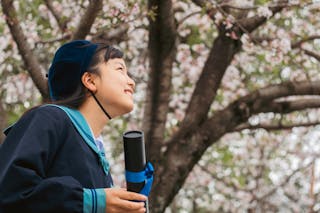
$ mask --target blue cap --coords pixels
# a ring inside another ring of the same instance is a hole
[[[92,58],[98,46],[98,45],[86,40],[76,40],[67,43],[61,46],[56,52],[49,70],[48,77],[48,83],[50,96],[51,100],[58,100],[62,98],[65,98],[72,94],[79,84],[81,84],[81,79],[82,75],[86,72],[90,64]]]

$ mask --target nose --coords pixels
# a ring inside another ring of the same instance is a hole
[[[128,82],[128,83],[132,88],[134,91],[135,87],[135,81],[129,76],[127,76]]]

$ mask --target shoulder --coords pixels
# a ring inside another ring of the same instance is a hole
[[[33,108],[28,112],[24,114],[37,114],[50,117],[55,117],[57,116],[62,117],[66,117],[66,115],[63,110],[60,109],[60,108],[53,105],[47,104],[49,105],[43,105]]]
[[[66,120],[69,120],[68,117],[64,111],[57,107],[50,105],[43,105],[32,109],[24,114],[21,118],[21,120],[33,120],[37,122],[44,123],[48,123],[61,125],[61,124],[65,123]]]
[[[29,111],[25,112],[22,116],[11,128],[7,130],[7,134],[13,130],[13,129],[17,129],[21,130],[26,129],[30,130],[33,129],[40,130],[57,129],[63,129],[72,123],[64,111],[57,107],[49,105],[42,105],[29,110]]]

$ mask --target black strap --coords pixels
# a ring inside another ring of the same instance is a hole
[[[109,119],[109,120],[113,119],[111,117],[103,107],[96,97],[92,91],[90,91],[95,100],[101,109],[104,113]]]

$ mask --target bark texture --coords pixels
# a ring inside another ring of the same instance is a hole
[[[172,8],[172,2],[169,0],[150,0],[148,6],[149,10],[155,10],[156,15],[155,19],[149,18],[150,23],[149,30],[149,41],[148,46],[150,65],[150,78],[148,82],[143,127],[145,134],[149,159],[156,164],[160,163],[161,157],[161,152],[159,151],[164,144],[164,137],[166,118],[169,107],[169,102],[171,87],[172,67],[176,54],[176,47],[175,43],[176,39],[176,28],[174,20],[174,14]]]
[[[3,11],[6,17],[6,22],[10,30],[12,36],[17,45],[20,55],[21,55],[26,68],[28,71],[33,81],[44,99],[48,99],[48,87],[47,82],[42,71],[42,68],[37,58],[33,53],[31,48],[27,41],[27,37],[24,34],[21,28],[17,15],[16,11],[13,5],[13,0],[2,0],[1,3]]]

